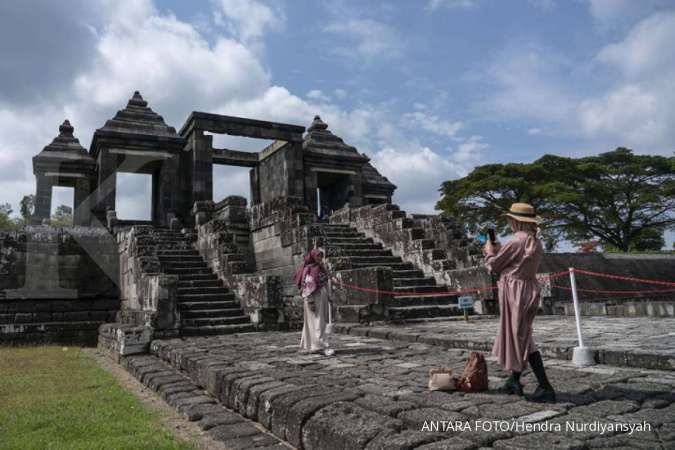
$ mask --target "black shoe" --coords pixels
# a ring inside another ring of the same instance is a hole
[[[501,394],[523,396],[523,385],[519,382],[512,379],[514,378],[509,378],[504,384],[497,389],[497,392]]]
[[[555,392],[552,387],[543,388],[540,384],[536,389],[532,395],[527,396],[527,400],[538,403],[556,403],[556,396]]]

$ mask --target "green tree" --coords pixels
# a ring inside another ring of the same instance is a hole
[[[10,231],[15,229],[15,225],[14,221],[10,217],[12,210],[11,204],[7,203],[4,204],[0,204],[0,231]]]
[[[20,214],[23,219],[25,223],[29,223],[30,218],[34,212],[35,206],[35,202],[34,195],[25,195],[20,202]]]
[[[650,248],[655,245],[653,230],[660,230],[660,234],[675,225],[675,158],[649,155],[634,155],[630,149],[619,148],[614,151],[584,158],[568,158],[551,155],[546,155],[532,163],[522,164],[494,164],[478,167],[465,178],[444,182],[441,188],[442,196],[436,207],[447,214],[462,216],[473,229],[477,228],[488,221],[496,221],[498,229],[503,232],[506,224],[503,215],[514,201],[530,202],[546,220],[542,229],[544,241],[549,249],[562,238],[577,242],[598,238],[603,246],[611,246],[623,252],[646,246]]]
[[[73,222],[72,208],[68,206],[64,205],[59,205],[56,209],[54,213],[51,218],[51,224],[58,226],[72,226]]]

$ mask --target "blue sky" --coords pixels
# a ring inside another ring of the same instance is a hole
[[[625,145],[640,153],[673,154],[675,139],[675,0],[512,0],[324,1],[290,0],[135,1],[71,0],[62,3],[47,1],[1,3],[0,8],[0,180],[0,200],[17,206],[21,195],[35,191],[30,158],[51,141],[64,117],[70,119],[83,145],[88,148],[93,131],[122,108],[133,91],[138,88],[153,108],[177,129],[193,109],[309,125],[314,114],[320,114],[334,132],[369,155],[379,170],[399,186],[394,200],[409,212],[432,212],[442,180],[462,176],[477,165],[493,162],[531,161],[547,153],[572,156],[594,154]],[[121,176],[117,207],[121,217],[138,217],[148,212],[148,179]],[[216,196],[248,194],[247,170],[219,168],[216,172]],[[265,144],[222,139],[218,142],[247,149],[259,149]],[[72,203],[72,192],[59,189],[54,203]]]

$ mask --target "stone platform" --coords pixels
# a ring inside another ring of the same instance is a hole
[[[193,402],[195,407],[201,403],[212,404],[210,398],[258,423],[295,447],[314,449],[468,449],[491,448],[510,449],[547,448],[551,449],[632,448],[675,449],[675,373],[667,371],[614,367],[601,365],[579,370],[566,361],[544,358],[549,376],[558,393],[558,404],[533,404],[520,397],[497,394],[493,389],[508,375],[488,357],[491,390],[483,393],[431,392],[427,391],[428,369],[435,367],[449,367],[460,373],[469,351],[415,342],[393,341],[364,336],[337,334],[332,337],[336,353],[333,357],[297,353],[299,333],[267,332],[153,341],[150,349],[155,357],[131,356],[145,361],[136,370],[143,379],[151,379],[155,370],[159,390],[170,389],[175,380],[158,368],[161,361],[186,375],[210,395]],[[643,424],[647,422],[652,430],[617,430],[617,424]],[[522,377],[527,394],[535,388],[534,376],[528,371]],[[592,426],[611,425],[614,429],[601,433]],[[567,425],[587,428],[581,431],[568,431]],[[201,421],[209,421],[206,407]],[[434,427],[445,432],[428,431]]]
[[[665,370],[675,370],[675,318],[633,317],[629,318],[609,317],[581,317],[584,345],[595,350],[595,358],[598,363],[617,366]],[[463,319],[455,320],[432,321],[406,325],[363,326],[344,324],[335,324],[335,330],[341,333],[387,339],[406,342],[415,342],[442,346],[448,348],[470,349],[490,352],[497,331],[498,319],[487,317],[471,317],[469,323]],[[534,323],[535,341],[543,355],[571,361],[573,348],[578,345],[574,317],[560,316],[538,316]]]

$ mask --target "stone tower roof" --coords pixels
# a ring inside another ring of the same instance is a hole
[[[308,129],[303,142],[303,149],[306,152],[314,153],[318,156],[322,156],[330,158],[347,159],[363,163],[367,162],[369,158],[360,154],[355,147],[345,144],[341,138],[335,135],[328,129],[328,125],[322,121],[320,117],[317,115]]]
[[[66,119],[59,128],[59,135],[55,137],[51,143],[45,147],[38,155],[33,158],[34,169],[38,166],[46,165],[57,166],[66,164],[82,166],[81,168],[87,170],[92,169],[95,163],[93,159],[80,144],[78,139],[73,135],[74,129],[70,122]]]
[[[363,167],[362,171],[363,181],[364,183],[373,187],[373,189],[382,189],[386,191],[391,191],[390,196],[394,189],[395,190],[397,186],[390,182],[387,177],[381,175],[377,169],[370,163],[366,163]]]
[[[104,126],[96,130],[93,137],[90,152],[93,157],[97,157],[102,140],[124,148],[128,144],[132,143],[137,146],[139,145],[149,150],[153,150],[162,148],[166,150],[170,147],[182,147],[184,140],[176,132],[175,128],[166,124],[162,116],[154,112],[138,91],[135,91],[124,109],[118,111],[114,117],[106,122]]]
[[[107,121],[103,127],[98,129],[95,133],[114,133],[137,134],[153,136],[178,137],[175,128],[167,125],[162,116],[156,113],[151,109],[138,91],[135,91],[133,95],[129,100],[125,109],[119,110],[113,118]]]

